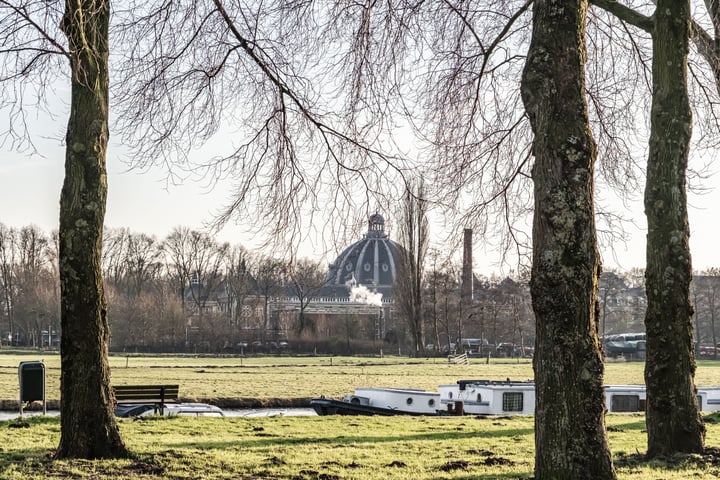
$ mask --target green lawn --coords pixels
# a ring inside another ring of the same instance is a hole
[[[110,356],[113,384],[174,383],[180,384],[180,395],[186,399],[222,399],[245,398],[276,399],[307,398],[319,396],[338,397],[351,392],[357,387],[404,387],[434,390],[441,384],[453,384],[462,379],[505,379],[524,380],[533,378],[531,361],[526,359],[494,359],[488,366],[483,359],[472,359],[470,365],[449,365],[444,358],[412,359],[405,357],[258,357],[252,358],[228,357],[167,356]],[[19,394],[17,366],[21,361],[42,360],[46,366],[47,396],[48,400],[57,400],[59,396],[60,359],[56,353],[36,352],[25,354],[0,352],[0,401],[15,401]],[[643,362],[619,362],[606,364],[605,384],[643,384]],[[699,361],[695,382],[701,386],[720,386],[720,362]]]
[[[51,455],[59,440],[59,419],[33,417],[20,429],[16,421],[0,422],[0,480],[62,478],[87,479],[223,479],[352,480],[411,479],[416,480],[459,479],[515,479],[532,477],[534,449],[532,417],[335,417],[191,418],[120,420],[123,437],[138,458],[120,461],[51,461]],[[331,357],[301,357],[259,358],[172,356],[112,356],[111,361],[113,383],[180,383],[182,395],[188,398],[305,398],[321,395],[340,396],[360,386],[396,386],[435,389],[439,384],[454,383],[461,378],[518,379],[532,378],[532,366],[528,360],[475,361],[468,365],[449,365],[442,359]],[[646,448],[643,415],[608,415],[609,435],[619,479],[707,479],[720,477],[720,455],[684,456],[661,462],[647,462],[641,457]],[[48,398],[58,398],[59,356],[47,352],[27,354],[0,352],[0,397],[13,402],[18,396],[17,364],[24,360],[43,360],[47,368]],[[609,363],[606,367],[606,384],[643,383],[643,363]],[[720,385],[720,362],[701,361],[696,377],[699,385]],[[707,446],[720,446],[720,414],[707,417]]]
[[[192,418],[153,418],[120,421],[122,436],[138,458],[124,461],[52,461],[50,457],[59,440],[59,418],[33,418],[29,419],[27,428],[11,428],[11,422],[0,422],[0,479],[46,479],[50,478],[147,480],[152,479],[202,479],[373,480],[396,479],[430,480],[445,479],[515,479],[532,477],[533,454],[533,418],[528,416],[487,418],[465,417],[335,417]],[[720,467],[715,456],[682,456],[663,462],[646,462],[640,454],[645,448],[644,420],[642,415],[608,415],[610,441],[619,479],[712,479],[720,475]],[[720,416],[708,417],[708,446],[720,443]]]

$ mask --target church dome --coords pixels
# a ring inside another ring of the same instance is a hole
[[[375,213],[369,217],[367,233],[362,240],[356,242],[345,249],[330,266],[328,277],[328,284],[333,290],[335,298],[349,296],[350,290],[348,286],[361,285],[383,294],[383,300],[388,301],[392,300],[392,291],[396,276],[402,247],[397,243],[389,239],[384,230],[385,221],[382,215]]]

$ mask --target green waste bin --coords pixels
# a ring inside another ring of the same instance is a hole
[[[18,371],[20,391],[20,415],[22,418],[23,410],[23,406],[26,402],[41,401],[43,406],[43,414],[46,413],[45,384],[45,367],[43,363],[39,361],[28,361],[19,363]]]

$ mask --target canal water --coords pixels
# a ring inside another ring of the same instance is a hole
[[[226,417],[257,417],[280,416],[315,416],[316,414],[314,410],[310,408],[271,408],[267,409],[223,409],[223,412]],[[0,421],[17,419],[19,416],[19,411],[0,411]],[[23,412],[23,416],[28,417],[42,415],[42,411],[26,411]],[[49,410],[47,413],[48,416],[59,416],[60,412],[57,410]]]

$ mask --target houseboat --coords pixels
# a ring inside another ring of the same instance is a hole
[[[318,398],[311,400],[311,407],[320,415],[342,414],[347,415],[436,415],[440,405],[440,393],[414,389],[374,388],[357,388],[352,395],[347,395],[341,400]]]
[[[404,389],[358,388],[353,395],[347,395],[341,401],[322,398],[312,400],[311,404],[319,415],[339,414],[354,415],[427,415],[448,414],[461,415],[465,414],[480,415],[514,415],[533,414],[535,405],[535,386],[533,381],[514,381],[508,380],[460,380],[455,384],[439,386],[437,393],[420,390]],[[647,399],[645,385],[609,385],[604,388],[606,410],[612,413],[645,412]],[[701,411],[708,413],[720,410],[720,387],[698,387],[697,400]]]

